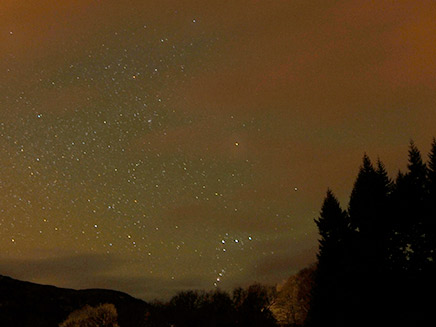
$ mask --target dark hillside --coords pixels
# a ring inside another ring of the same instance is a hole
[[[80,308],[87,304],[93,306],[105,303],[111,303],[115,305],[118,313],[118,321],[120,326],[125,327],[137,327],[144,326],[145,315],[148,310],[148,304],[125,293],[117,291],[100,289],[95,289],[77,290],[60,288],[53,286],[43,285],[16,280],[12,278],[0,275],[0,326],[5,327],[29,326],[36,327],[57,327],[71,312]]]

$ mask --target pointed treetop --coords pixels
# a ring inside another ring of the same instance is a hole
[[[319,242],[319,251],[317,255],[319,260],[325,260],[323,258],[329,257],[337,255],[338,247],[342,242],[345,235],[348,229],[348,221],[346,212],[341,209],[339,202],[331,190],[328,188],[321,210],[319,217],[315,222],[318,228],[320,237]]]
[[[353,202],[353,198],[356,196],[356,192],[360,192],[360,190],[365,189],[367,189],[372,183],[374,179],[375,173],[375,171],[372,163],[368,155],[365,153],[362,160],[362,164],[359,169],[358,175],[354,183],[353,189],[350,198],[350,202]]]
[[[331,210],[333,208],[340,208],[339,202],[330,188],[328,188],[321,210],[321,214],[327,210]]]
[[[374,168],[371,161],[369,157],[365,152],[363,156],[361,170],[363,170],[365,172],[370,172],[374,171]]]
[[[377,160],[376,172],[378,176],[382,176],[380,177],[387,179],[385,180],[390,180],[388,176],[388,174],[385,166],[383,162],[382,162],[379,157]]]
[[[336,199],[336,198],[333,192],[330,188],[328,188],[326,194],[326,199],[325,197],[326,201],[328,199],[333,200],[331,199]]]
[[[323,232],[330,233],[332,229],[337,229],[339,225],[343,224],[345,215],[344,211],[342,210],[338,200],[330,189],[328,189],[321,210],[319,218],[315,220],[316,223],[320,231],[320,233],[324,238]]]
[[[430,175],[436,175],[436,138],[433,137],[433,142],[432,140],[431,148],[430,152],[428,156],[429,157],[428,168]]]
[[[411,140],[409,150],[409,158],[408,167],[409,171],[407,175],[413,179],[414,183],[425,184],[425,180],[427,173],[427,168],[425,163],[423,162],[421,154],[419,150],[416,146]]]
[[[377,159],[377,172],[384,173],[382,174],[386,173],[386,169],[384,164],[381,160],[379,156]]]
[[[428,183],[432,196],[436,196],[436,140],[434,137],[432,143],[430,152],[428,155],[429,160],[428,163],[428,167],[427,171],[428,177]]]
[[[421,169],[426,166],[423,162],[421,154],[419,150],[415,144],[413,140],[410,141],[409,152],[409,160],[408,167],[411,172],[414,169]]]
[[[388,195],[392,190],[393,186],[393,182],[392,181],[389,177],[386,169],[385,166],[382,161],[378,157],[377,162],[376,173],[378,178],[377,179],[380,184],[381,187],[385,189],[384,190]]]

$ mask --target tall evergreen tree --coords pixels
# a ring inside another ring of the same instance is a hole
[[[425,242],[424,267],[425,271],[428,276],[436,276],[436,139],[434,138],[428,155],[427,182],[427,210],[425,219],[423,223],[423,229],[425,237]],[[429,278],[433,279],[435,278],[431,277]]]
[[[368,156],[365,154],[350,197],[348,210],[351,226],[354,233],[354,259],[360,269],[381,271],[385,265],[387,254],[385,250],[387,239],[386,235],[389,228],[389,223],[388,214],[390,203],[390,196],[392,192],[392,183],[388,176],[383,163],[378,159],[376,168],[374,168]]]
[[[427,168],[425,163],[423,162],[421,154],[415,144],[411,141],[409,149],[408,170],[406,174],[400,174],[397,179],[396,192],[396,216],[398,220],[397,225],[397,239],[401,242],[395,246],[402,254],[402,261],[400,261],[402,267],[409,275],[419,273],[422,269],[425,244],[425,221],[428,214],[427,191]]]
[[[339,202],[331,190],[329,188],[328,190],[321,209],[320,217],[315,220],[320,234],[318,260],[324,260],[326,256],[328,257],[337,255],[340,248],[344,241],[344,237],[348,228],[348,223],[345,212],[341,208]]]
[[[377,187],[381,192],[380,197],[380,201],[388,201],[389,197],[392,195],[394,187],[394,183],[393,182],[389,177],[384,164],[383,163],[379,158],[377,161],[376,173],[377,175],[377,183],[378,183]]]
[[[427,174],[428,172],[428,184],[429,192],[432,198],[431,199],[436,206],[436,138],[433,138],[433,139],[430,152],[428,156],[429,157]]]
[[[380,233],[380,229],[387,229],[386,214],[388,208],[389,198],[392,192],[393,184],[388,175],[384,165],[378,158],[375,169],[369,157],[365,154],[354,185],[350,198],[348,211],[352,228],[357,232],[373,239],[375,233]]]
[[[373,294],[389,292],[384,288],[384,279],[387,263],[387,256],[386,246],[389,227],[389,221],[387,214],[389,210],[390,196],[392,189],[392,184],[382,163],[379,159],[375,169],[370,159],[365,153],[351,194],[348,209],[350,220],[352,237],[349,245],[352,253],[347,264],[350,272],[348,278],[351,291],[350,298],[355,305],[349,309],[360,322],[367,316],[368,311],[377,312],[382,312],[382,304],[374,298]],[[356,324],[352,320],[348,324]]]
[[[386,248],[389,234],[392,227],[392,197],[394,189],[394,183],[389,177],[385,167],[383,163],[378,158],[376,169],[376,185],[375,189],[374,189],[378,212],[378,232],[381,236],[382,247]],[[384,257],[384,261],[388,258],[385,250]]]
[[[416,146],[413,141],[410,142],[409,155],[408,170],[407,177],[409,185],[409,191],[411,196],[411,200],[416,202],[413,204],[423,204],[426,196],[427,180],[427,168],[425,163],[423,162],[421,154],[419,150]]]
[[[436,230],[436,140],[434,138],[429,156],[428,166],[424,162],[418,149],[413,142],[410,143],[406,173],[399,173],[394,184],[389,178],[383,163],[379,159],[375,167],[365,154],[351,194],[347,213],[343,211],[333,193],[329,190],[323,204],[320,216],[316,221],[321,236],[318,257],[318,264],[307,323],[307,326],[334,326],[409,325],[420,326],[435,325],[436,321],[433,312],[436,301]],[[371,317],[377,317],[375,323]]]
[[[344,277],[343,279],[344,272],[343,267],[347,259],[347,246],[349,225],[346,213],[341,208],[339,202],[330,189],[329,189],[324,200],[321,210],[319,218],[315,220],[321,237],[319,241],[318,263],[312,295],[310,310],[307,319],[307,326],[314,326],[339,325],[342,318],[343,311],[341,309],[345,300],[344,293],[345,285],[343,285]]]
[[[375,183],[375,170],[368,156],[365,154],[354,185],[350,198],[348,210],[350,217],[351,226],[354,231],[359,233],[362,232],[366,233],[370,230],[372,230],[373,218],[371,213],[375,212],[373,197],[373,191],[372,189]]]
[[[436,260],[436,138],[433,138],[431,149],[429,154],[428,169],[428,194],[429,212],[428,219],[426,223],[426,231],[428,235],[429,244],[427,262],[432,266],[432,270],[436,269],[435,268]]]
[[[423,319],[428,319],[430,311],[427,305],[429,299],[434,297],[434,292],[428,291],[434,288],[434,274],[430,274],[429,263],[428,259],[432,240],[428,228],[430,210],[429,191],[430,187],[428,179],[429,173],[420,152],[412,141],[409,146],[407,172],[398,174],[396,181],[394,193],[393,220],[389,249],[391,269],[391,286],[392,292],[391,301],[397,312],[403,312],[405,321],[412,321],[412,315],[419,316]],[[397,288],[399,284],[403,285],[400,292]]]

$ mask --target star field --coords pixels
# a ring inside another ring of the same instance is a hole
[[[399,169],[410,137],[427,145],[435,131],[429,121],[436,119],[432,94],[436,79],[416,63],[424,60],[435,69],[433,51],[419,41],[435,23],[427,19],[430,12],[412,4],[402,7],[387,5],[386,17],[375,15],[372,27],[365,24],[371,13],[379,13],[380,8],[360,8],[357,2],[349,6],[308,5],[279,2],[216,4],[165,2],[67,1],[61,4],[47,0],[38,5],[26,0],[20,4],[9,0],[0,6],[0,166],[0,274],[65,287],[103,287],[119,289],[144,299],[165,298],[184,288],[230,288],[256,281],[276,283],[315,260],[317,234],[313,220],[317,215],[322,196],[328,186],[338,190],[338,196],[347,196],[363,151],[380,155],[389,168]],[[412,20],[403,21],[408,9],[421,17],[422,27]],[[378,36],[370,36],[371,29],[380,30]],[[386,18],[390,28],[381,29]],[[361,74],[364,65],[371,74]],[[359,14],[356,22],[346,19]],[[416,29],[413,35],[403,32]]]

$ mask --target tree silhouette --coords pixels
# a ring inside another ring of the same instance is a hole
[[[235,289],[231,298],[228,293],[218,290],[212,292],[196,291],[184,291],[180,292],[171,299],[167,305],[158,304],[154,309],[152,314],[146,319],[149,326],[165,326],[172,325],[182,327],[208,326],[215,327],[257,326],[268,327],[276,327],[276,322],[269,308],[275,295],[274,288],[265,286],[258,284],[250,285],[247,289],[239,288]]]
[[[390,198],[392,191],[392,183],[389,178],[382,162],[378,159],[376,169],[372,164],[369,157],[365,154],[350,197],[348,211],[352,237],[349,245],[352,252],[348,264],[348,278],[349,296],[353,301],[348,302],[348,314],[363,323],[368,316],[369,311],[379,315],[384,304],[381,300],[388,291],[385,287],[385,274],[388,256],[387,249],[389,230],[389,212]],[[381,295],[378,299],[373,296],[377,292]]]
[[[436,203],[436,138],[433,138],[433,139],[430,152],[428,156],[429,157],[427,174],[428,172],[428,186],[429,192],[431,196],[431,200],[435,200],[434,203]]]
[[[307,321],[307,326],[316,326],[337,325],[342,318],[338,314],[337,308],[344,305],[345,297],[344,270],[342,269],[346,264],[347,259],[349,255],[347,252],[347,244],[349,241],[349,224],[347,215],[341,208],[339,202],[331,190],[329,189],[324,200],[321,210],[319,218],[315,220],[321,237],[319,241],[318,264],[317,270],[315,274],[310,309]]]
[[[435,298],[436,290],[436,206],[436,139],[433,138],[430,151],[428,155],[427,172],[427,189],[426,210],[422,224],[422,229],[424,237],[421,238],[424,242],[422,255],[420,257],[422,261],[422,270],[417,279],[421,282],[417,284],[420,290],[425,289],[426,291],[422,294],[429,300],[421,302],[423,307],[424,312],[428,313],[433,312],[436,302]]]
[[[233,300],[236,312],[236,326],[257,326],[261,327],[276,326],[276,322],[270,310],[270,307],[275,296],[275,289],[272,287],[267,287],[260,284],[253,284],[246,289],[236,288],[233,293]]]
[[[423,161],[420,152],[412,140],[409,147],[408,170],[405,174],[399,172],[396,182],[396,186],[394,194],[395,201],[394,208],[396,219],[394,226],[394,234],[391,246],[394,269],[398,271],[402,271],[410,276],[413,274],[418,274],[423,269],[426,238],[425,235],[425,222],[428,215],[429,208],[427,200],[427,170],[426,165]]]
[[[184,291],[180,292],[172,298],[169,304],[169,315],[171,319],[171,323],[177,326],[201,326],[202,324],[200,312],[204,304],[204,300],[205,294],[197,291]]]
[[[365,154],[350,196],[348,211],[344,213],[333,193],[329,190],[322,206],[320,216],[316,221],[320,234],[318,262],[309,313],[306,326],[366,326],[370,325],[393,326],[421,326],[436,325],[436,319],[433,312],[436,305],[436,265],[435,261],[436,245],[436,139],[433,140],[427,165],[422,159],[421,153],[412,141],[409,146],[407,171],[398,173],[395,183],[391,181],[382,162],[378,160],[375,168],[366,154]]]
[[[436,140],[434,137],[433,140],[430,152],[428,156],[429,157],[427,173],[428,175],[428,197],[427,202],[429,203],[427,219],[426,219],[424,228],[427,235],[426,262],[429,267],[432,273],[436,274],[436,217]]]

